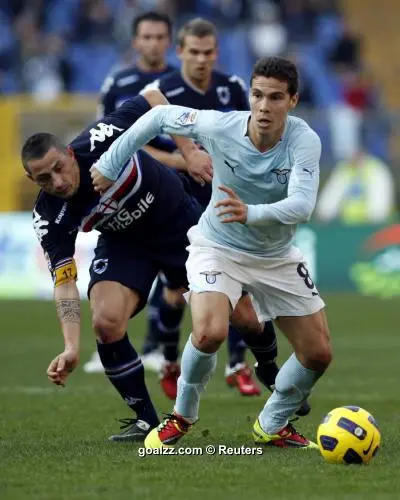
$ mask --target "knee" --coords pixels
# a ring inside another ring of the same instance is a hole
[[[124,320],[121,320],[121,316],[115,311],[104,309],[93,310],[92,319],[92,325],[97,338],[103,343],[111,343],[121,339],[125,333],[127,326]]]
[[[228,330],[229,326],[227,322],[221,321],[218,317],[210,318],[206,318],[194,325],[192,338],[197,348],[203,352],[212,353],[217,351],[222,343],[224,342],[228,334]]]
[[[327,335],[323,335],[319,342],[315,344],[304,353],[303,362],[304,366],[319,373],[323,373],[328,367],[331,363],[333,358],[331,345],[329,339]]]

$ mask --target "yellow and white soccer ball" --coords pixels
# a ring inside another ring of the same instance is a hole
[[[319,448],[322,455],[327,462],[337,464],[368,464],[378,451],[381,441],[381,434],[377,424],[373,416],[365,410],[356,406],[345,406],[334,409],[327,414],[318,428],[317,437]]]

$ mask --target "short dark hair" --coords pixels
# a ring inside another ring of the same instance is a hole
[[[159,13],[154,11],[149,11],[138,16],[133,19],[132,24],[132,37],[137,36],[138,28],[140,23],[146,21],[163,23],[167,26],[170,39],[172,35],[172,22],[168,15]]]
[[[296,65],[290,61],[286,59],[278,57],[269,57],[267,58],[262,58],[257,61],[254,66],[250,81],[250,86],[251,86],[253,79],[258,76],[262,76],[268,78],[274,78],[280,81],[287,83],[290,96],[294,96],[298,92],[299,82],[299,77]]]
[[[58,150],[62,151],[66,150],[66,146],[61,142],[59,138],[52,134],[48,133],[38,133],[29,137],[25,142],[22,148],[21,153],[21,158],[23,166],[26,172],[30,173],[28,163],[30,160],[39,159],[46,155],[47,152],[53,147]]]
[[[203,38],[207,36],[213,36],[217,41],[217,30],[214,24],[207,20],[203,18],[198,17],[187,22],[179,29],[177,37],[179,46],[182,47],[184,46],[185,38],[187,36],[194,36],[199,38]]]

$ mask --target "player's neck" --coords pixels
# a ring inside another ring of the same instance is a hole
[[[160,72],[166,68],[167,66],[166,61],[162,60],[158,62],[153,65],[151,65],[144,60],[144,59],[141,58],[137,60],[136,64],[137,68],[143,72],[147,73]]]
[[[210,75],[207,79],[201,80],[196,80],[192,78],[186,73],[184,69],[182,69],[181,72],[182,77],[187,84],[196,91],[203,93],[207,92],[209,88],[211,83],[212,75]]]
[[[270,150],[281,140],[284,130],[284,126],[277,131],[270,134],[261,134],[258,130],[253,127],[251,121],[250,121],[248,126],[248,130],[247,134],[249,138],[258,151],[264,153]]]

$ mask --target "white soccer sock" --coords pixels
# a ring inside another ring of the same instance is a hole
[[[269,434],[275,434],[287,425],[289,417],[295,413],[302,403],[308,396],[312,388],[320,376],[318,372],[305,368],[298,360],[293,353],[280,369],[275,382],[275,389],[258,417],[262,429]]]
[[[217,361],[217,353],[203,353],[193,346],[190,335],[183,351],[181,361],[181,374],[178,380],[178,387],[177,398],[175,404],[174,411],[190,422],[194,422],[198,419],[198,415],[200,399],[200,393],[204,391],[205,387],[215,370]]]

